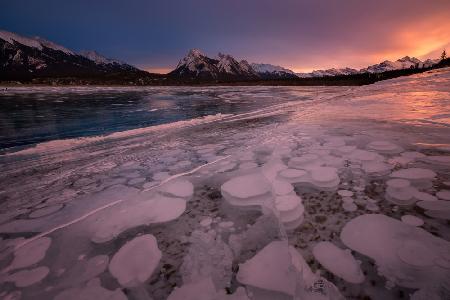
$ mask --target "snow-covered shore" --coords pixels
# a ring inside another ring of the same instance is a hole
[[[92,138],[48,143],[0,157],[0,252],[0,297],[29,299],[93,299],[302,299],[383,298],[444,299],[450,295],[450,232],[448,225],[450,214],[450,69],[443,69],[333,93],[318,94],[316,101],[285,103],[238,115],[223,115]]]

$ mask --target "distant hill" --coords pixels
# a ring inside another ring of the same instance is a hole
[[[35,37],[31,38],[18,35],[14,33],[5,31],[0,31],[0,80],[20,80],[25,81],[40,78],[66,78],[108,80],[145,80],[158,77],[128,64],[116,60],[108,59],[93,51],[78,54],[62,46],[39,37]]]

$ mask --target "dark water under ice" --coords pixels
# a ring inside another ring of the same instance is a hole
[[[0,93],[0,149],[29,145],[51,140],[101,135],[121,131],[163,124],[217,114],[234,114],[252,111],[275,104],[291,101],[308,101],[323,93],[335,91],[340,88],[294,87],[184,87],[144,88],[130,88],[62,87],[58,88],[50,87],[14,87]]]

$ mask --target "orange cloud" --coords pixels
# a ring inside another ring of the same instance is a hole
[[[362,49],[355,47],[346,47],[344,44],[341,49],[332,49],[330,52],[334,55],[324,55],[321,52],[316,55],[310,55],[306,63],[299,60],[293,59],[289,65],[295,72],[309,72],[315,69],[325,69],[335,67],[349,67],[360,68],[386,60],[395,60],[406,55],[413,56],[423,59],[430,58],[438,58],[442,50],[450,46],[450,18],[447,16],[439,15],[420,20],[414,20],[391,28],[389,36],[374,36],[375,41],[370,41],[371,43],[375,42],[380,44],[372,51],[366,48]],[[356,35],[354,39],[359,39]]]

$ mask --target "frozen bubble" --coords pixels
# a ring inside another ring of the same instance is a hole
[[[370,211],[379,211],[380,209],[378,205],[372,202],[367,202],[366,206],[365,208]]]
[[[300,197],[294,194],[295,195],[290,194],[292,195],[278,196],[275,200],[275,206],[278,211],[282,212],[286,212],[291,211],[298,207],[301,203],[302,201]]]
[[[406,157],[400,156],[396,157],[394,157],[388,160],[389,163],[394,165],[397,164],[402,165],[406,165],[414,161],[414,159]]]
[[[338,179],[337,170],[336,168],[330,167],[317,167],[319,168],[314,168],[311,172],[311,178],[315,181],[319,183],[326,183],[334,181]]]
[[[372,175],[387,175],[390,171],[392,168],[392,166],[382,162],[377,161],[373,162],[366,162],[362,164],[362,169],[363,169],[365,173]]]
[[[413,195],[415,199],[417,199],[419,201],[434,201],[438,200],[438,198],[430,194],[416,190]]]
[[[446,210],[427,210],[423,213],[426,215],[433,218],[439,219],[450,220],[450,209]]]
[[[294,188],[292,184],[286,181],[280,180],[274,180],[272,183],[273,189],[275,194],[278,195],[286,195],[290,193],[294,190]]]
[[[427,210],[439,211],[450,210],[450,202],[448,201],[437,200],[435,201],[420,201],[416,203],[416,205],[426,210]]]
[[[343,197],[349,197],[353,196],[353,192],[348,190],[340,190],[336,193],[339,193],[337,194]]]
[[[176,179],[168,182],[164,184],[160,187],[161,191],[175,197],[184,198],[191,198],[194,192],[194,188],[193,184],[189,181],[184,179]]]
[[[389,186],[386,190],[386,199],[391,202],[398,205],[403,205],[405,206],[413,204],[417,201],[414,197],[414,193],[415,194],[417,190],[411,186],[399,189],[400,188],[393,188]]]
[[[386,182],[386,183],[388,186],[396,189],[402,189],[410,186],[410,182],[408,180],[402,179],[391,179]]]
[[[14,254],[14,258],[13,260],[7,269],[12,270],[27,267],[37,263],[41,261],[45,256],[47,251],[50,246],[51,242],[51,238],[47,237],[42,237],[35,240],[15,250]]]
[[[353,203],[354,201],[355,200],[351,197],[342,197],[342,201],[345,203]]]
[[[436,195],[439,199],[446,200],[450,200],[450,190],[442,190],[438,192],[437,191]]]
[[[124,245],[114,255],[109,266],[109,271],[118,281],[123,287],[133,287],[138,286],[145,282],[151,275],[158,265],[162,255],[158,247],[156,239],[153,235],[147,234],[135,238]]]
[[[284,169],[286,170],[282,170],[279,174],[279,177],[286,180],[290,182],[296,182],[294,181],[301,180],[307,173],[307,172],[303,170],[293,169]]]
[[[383,160],[383,157],[377,153],[369,151],[358,149],[354,150],[349,156],[349,158],[353,161],[360,162],[379,161]]]
[[[224,183],[221,187],[222,191],[234,197],[243,199],[261,196],[271,191],[271,187],[266,179],[258,173],[248,175],[236,177]]]
[[[405,215],[401,217],[402,222],[403,222],[410,225],[415,226],[422,226],[424,223],[425,222],[421,219],[415,216],[411,215]]]
[[[317,155],[313,154],[307,154],[300,156],[291,158],[289,161],[289,167],[294,168],[298,168],[300,169],[311,166],[311,165],[315,165],[319,157]]]
[[[435,259],[439,256],[439,253],[450,253],[450,243],[429,233],[418,227],[412,226],[400,221],[381,214],[366,214],[353,219],[345,225],[341,232],[340,239],[347,247],[371,258],[374,260],[381,275],[385,277],[395,285],[410,288],[422,288],[431,285],[444,283],[448,276],[447,270],[436,268],[433,267]],[[426,203],[432,203],[435,201],[430,201]]]
[[[433,171],[428,169],[418,168],[409,168],[407,169],[403,169],[396,171],[395,171],[389,176],[396,178],[400,178],[412,180],[431,180],[435,178],[437,174]]]
[[[211,225],[213,221],[214,220],[210,217],[207,217],[205,218],[200,221],[200,225],[204,227],[207,227]]]
[[[234,226],[234,223],[231,221],[223,221],[225,222],[221,222],[217,225],[221,228],[226,229],[230,228]]]
[[[345,201],[342,205],[342,206],[345,211],[352,212],[357,210],[357,206],[353,203],[345,203]]]
[[[34,269],[28,270],[22,270],[12,274],[6,277],[5,281],[14,282],[17,288],[18,287],[26,287],[37,283],[44,279],[49,273],[49,269],[45,266],[41,266]]]
[[[362,283],[365,279],[365,277],[361,270],[359,262],[353,257],[349,250],[344,250],[339,248],[333,244],[329,242],[319,242],[313,249],[313,254],[316,260],[325,268],[332,273],[348,282],[356,284]]]
[[[423,267],[432,266],[436,257],[431,249],[421,242],[414,240],[406,240],[402,245],[397,251],[398,257],[404,262],[410,265],[417,267]]]
[[[239,270],[236,277],[239,282],[247,286],[250,286],[266,290],[280,292],[292,296],[294,295],[296,284],[296,273],[291,269],[292,263],[287,242],[281,241],[274,241],[266,246],[254,256],[244,263],[239,265]]]
[[[94,242],[99,243],[110,241],[122,232],[128,229],[142,225],[148,225],[154,223],[168,222],[177,218],[186,210],[186,199],[168,197],[158,194],[154,195],[144,192],[138,195],[136,199],[129,200],[128,202],[123,202],[104,212],[101,217],[95,219],[91,225],[95,235],[90,239]],[[147,194],[150,194],[150,199],[147,199]]]

